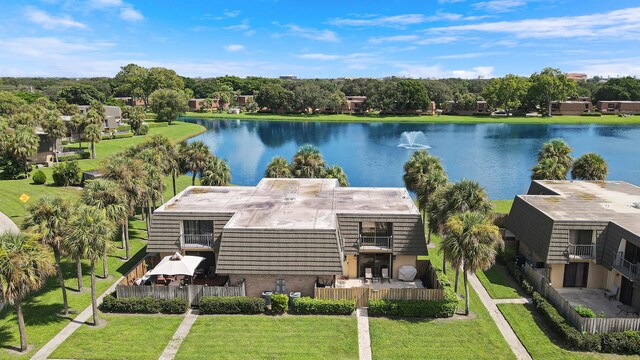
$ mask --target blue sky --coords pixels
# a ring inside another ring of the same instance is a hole
[[[422,0],[278,1],[266,0],[235,2],[228,1],[110,0],[44,0],[40,1],[0,0],[0,76],[114,76],[121,66],[132,62],[145,66],[162,66],[174,69],[181,75],[207,77],[229,74],[241,76],[274,76],[292,74],[302,77],[382,77],[391,75],[413,77],[494,77],[509,73],[528,75],[547,66],[557,67],[567,72],[585,72],[591,76],[640,75],[640,1],[623,0],[609,1],[587,0]]]

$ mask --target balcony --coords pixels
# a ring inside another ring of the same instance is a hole
[[[383,250],[392,251],[392,236],[362,236],[362,234],[359,238],[359,247],[360,251],[374,250],[375,251]]]
[[[614,261],[613,268],[618,271],[624,276],[628,278],[629,280],[634,281],[636,280],[638,264],[634,264],[624,258],[624,252],[613,252],[614,257]]]
[[[567,250],[571,259],[595,259],[596,251],[595,244],[582,245],[580,244],[569,244]]]
[[[180,234],[180,242],[181,248],[186,249],[209,248],[214,248],[214,241],[213,234]]]

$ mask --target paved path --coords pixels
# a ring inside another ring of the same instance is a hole
[[[90,305],[84,310],[73,320],[35,354],[31,359],[34,360],[45,360],[72,334],[92,316],[92,307]],[[98,304],[100,304],[105,295],[115,291],[116,287],[125,277],[121,277],[111,285],[97,300]]]
[[[172,338],[163,352],[159,358],[159,360],[173,360],[179,349],[183,341],[189,333],[192,326],[196,320],[198,316],[198,310],[189,310],[186,316],[181,324],[174,334]]]
[[[0,213],[0,234],[1,234],[7,231],[18,233],[19,229],[17,225],[7,216],[1,212]]]
[[[519,298],[515,299],[492,299],[492,301],[496,304],[528,304],[532,302],[531,299],[527,298]]]
[[[368,310],[365,308],[358,308],[356,311],[357,316],[358,332],[359,356],[359,360],[370,360],[372,359],[370,339],[369,329]]]
[[[468,277],[469,282],[476,292],[496,324],[501,333],[514,353],[517,359],[522,360],[531,360],[532,358],[528,352],[497,307],[496,303],[506,303],[504,302],[498,302],[490,297],[486,290],[475,275],[471,273]],[[513,301],[526,301],[526,299],[507,299]],[[524,303],[522,302],[513,302],[516,303]]]

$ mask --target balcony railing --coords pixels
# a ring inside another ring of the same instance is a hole
[[[180,238],[181,248],[214,248],[214,241],[213,234],[181,234]]]
[[[390,249],[392,248],[392,236],[360,236],[359,241],[360,247],[370,247]]]
[[[636,279],[638,265],[632,263],[624,258],[624,252],[614,252],[614,268],[621,273],[630,280],[633,281]]]
[[[596,251],[595,244],[581,245],[583,244],[569,244],[568,249],[569,255],[586,259],[591,259],[595,258]]]

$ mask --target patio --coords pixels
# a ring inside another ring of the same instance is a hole
[[[568,301],[571,306],[575,308],[579,305],[590,308],[595,312],[597,317],[602,312],[604,312],[606,318],[626,317],[624,314],[616,315],[621,312],[617,305],[623,305],[620,301],[614,300],[607,300],[604,295],[606,290],[602,289],[584,288],[556,288],[555,290]]]
[[[353,279],[339,279],[336,281],[335,288],[360,288],[383,289],[409,289],[424,288],[421,280],[417,279],[409,282],[401,281],[394,279],[389,279],[389,282],[374,278],[373,281],[366,282],[363,278],[355,278]]]

